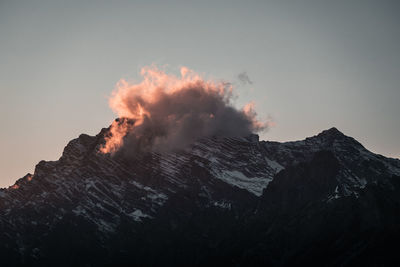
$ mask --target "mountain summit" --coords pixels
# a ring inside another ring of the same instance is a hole
[[[391,262],[400,262],[396,245],[400,237],[400,160],[387,158],[370,152],[354,139],[333,128],[301,141],[279,143],[259,140],[257,134],[239,138],[217,136],[198,140],[187,148],[178,151],[105,154],[99,152],[110,132],[110,128],[105,128],[96,136],[82,135],[68,143],[59,161],[40,161],[34,173],[26,175],[9,188],[0,190],[0,256],[4,265],[95,265],[114,264],[147,265],[269,265],[278,266],[310,264],[315,265],[352,265],[356,264],[387,265]]]

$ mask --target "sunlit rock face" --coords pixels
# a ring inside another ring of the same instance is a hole
[[[310,264],[314,265],[379,264],[384,260],[398,261],[395,243],[400,237],[400,161],[371,153],[355,140],[333,128],[301,141],[283,143],[259,141],[257,134],[240,137],[224,137],[216,135],[202,138],[182,148],[165,151],[144,151],[132,154],[120,149],[117,153],[101,153],[112,128],[106,128],[96,136],[81,135],[67,144],[60,160],[50,162],[42,161],[37,165],[34,173],[26,175],[9,188],[0,190],[0,255],[5,266],[14,264],[39,265],[96,265],[107,264],[184,265],[227,264],[248,265],[253,264],[276,265]]]

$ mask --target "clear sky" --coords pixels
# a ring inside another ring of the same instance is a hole
[[[400,15],[400,4],[396,1],[349,1],[281,1],[25,1],[0,1],[0,147],[0,186],[7,186],[33,169],[40,160],[55,160],[59,158],[65,145],[81,133],[97,134],[102,127],[107,127],[115,116],[108,107],[107,98],[120,78],[139,79],[138,73],[141,67],[154,63],[161,66],[167,64],[173,69],[186,66],[208,77],[230,81],[235,85],[238,94],[237,107],[253,100],[261,118],[272,117],[277,125],[261,135],[261,139],[284,141],[302,139],[334,126],[346,134],[354,137],[374,152],[393,157],[400,157]],[[245,71],[252,83],[244,83],[238,78]]]

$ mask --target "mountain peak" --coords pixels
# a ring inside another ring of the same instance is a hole
[[[318,134],[317,136],[328,136],[337,137],[341,137],[345,136],[344,134],[335,127],[332,127],[332,128],[325,130]]]
[[[334,143],[339,143],[347,145],[354,146],[360,148],[364,148],[363,145],[353,138],[344,134],[335,127],[332,127],[332,128],[325,130],[318,134],[312,137],[305,139],[315,140],[318,142],[322,142],[330,146]]]

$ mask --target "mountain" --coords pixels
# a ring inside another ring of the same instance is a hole
[[[352,265],[386,266],[400,264],[400,257],[397,250],[400,239],[400,160],[388,158],[370,152],[354,139],[333,128],[301,141],[279,143],[259,140],[257,134],[241,138],[212,137],[199,140],[187,149],[168,153],[145,152],[127,156],[120,152],[114,155],[98,153],[110,132],[110,128],[105,128],[96,136],[81,135],[68,143],[59,161],[40,161],[33,174],[28,174],[9,188],[0,190],[0,258],[3,265],[79,266],[116,265],[262,265],[283,266],[308,264],[321,266]]]

